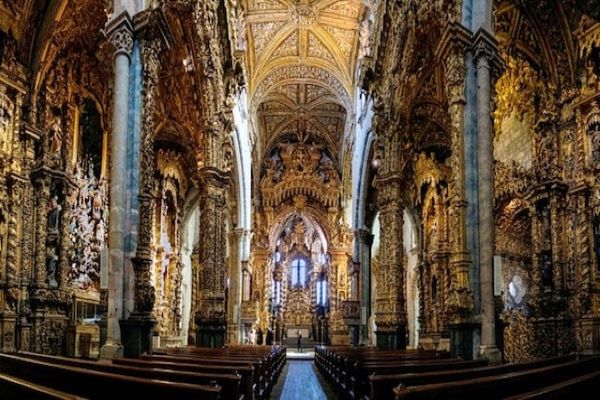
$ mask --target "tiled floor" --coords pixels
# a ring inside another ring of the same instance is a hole
[[[271,396],[272,400],[280,399],[283,400],[305,400],[340,399],[335,394],[333,389],[318,372],[312,361],[304,360],[288,360],[278,382],[273,389]]]

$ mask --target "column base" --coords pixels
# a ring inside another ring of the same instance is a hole
[[[156,322],[147,315],[141,315],[131,314],[130,319],[120,320],[120,324],[125,357],[138,357],[143,354],[152,354],[152,331]]]
[[[477,350],[480,345],[480,326],[477,324],[472,324],[466,323],[464,324],[454,324],[449,326],[450,336],[450,352],[453,357],[459,357],[465,360],[473,360],[477,354]]]
[[[600,318],[596,317],[583,317],[576,324],[578,332],[577,338],[582,338],[578,340],[578,352],[579,352],[585,355],[595,355],[600,354]]]
[[[118,358],[122,358],[124,353],[123,351],[123,347],[120,343],[108,342],[101,347],[99,357],[102,359],[106,359],[110,360]]]
[[[13,313],[7,313],[0,318],[0,345],[1,343],[0,349],[4,352],[11,353],[16,351],[16,315]]]
[[[225,343],[226,331],[226,325],[203,324],[201,325],[197,325],[196,336],[196,346],[198,347],[219,348],[223,347]],[[266,332],[263,338],[263,343],[264,343],[266,336]]]
[[[376,331],[377,344],[377,348],[381,350],[405,350],[407,345],[406,332],[406,325],[400,325],[392,330]]]
[[[496,346],[482,346],[484,345],[480,346],[480,351],[479,353],[481,357],[486,359],[488,360],[490,364],[498,364],[502,363],[503,360],[502,353]]]

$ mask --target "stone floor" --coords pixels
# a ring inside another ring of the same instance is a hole
[[[314,348],[306,348],[302,349],[302,352],[298,352],[296,348],[287,348],[286,351],[286,356],[287,360],[313,360],[314,358]]]
[[[341,399],[336,394],[334,390],[318,371],[312,361],[306,360],[290,360],[289,357],[281,376],[272,391],[271,398],[273,400],[279,399],[284,400],[322,400]]]

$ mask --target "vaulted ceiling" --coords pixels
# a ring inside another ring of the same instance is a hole
[[[334,155],[338,154],[349,115],[353,107],[354,81],[359,39],[359,27],[364,9],[363,0],[245,0],[246,22],[248,37],[248,63],[249,85],[252,108],[256,113],[262,149],[267,152],[279,141],[291,139],[320,142],[326,145]]]

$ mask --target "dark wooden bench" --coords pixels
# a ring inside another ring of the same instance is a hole
[[[157,361],[138,359],[116,359],[111,362],[116,365],[125,365],[146,368],[152,368],[165,369],[179,371],[194,372],[212,374],[239,374],[241,378],[240,387],[241,385],[241,391],[244,395],[246,399],[258,398],[258,389],[254,377],[254,367],[249,364],[238,366],[229,366],[171,361]]]
[[[570,379],[539,389],[506,398],[505,400],[552,400],[573,399],[584,398],[585,395],[590,396],[590,393],[596,393],[600,388],[600,371],[596,371]]]
[[[48,400],[83,400],[85,398],[63,392],[22,379],[0,373],[0,397],[4,400],[21,400],[25,399]]]
[[[273,386],[279,377],[282,371],[286,361],[285,352],[285,347],[279,346],[232,346],[219,349],[201,348],[189,346],[178,348],[168,348],[158,349],[152,353],[155,355],[191,357],[209,357],[212,359],[225,359],[226,361],[235,360],[242,360],[254,362],[260,359],[264,371],[257,371],[257,376],[265,380],[264,383],[267,389]]]
[[[244,400],[245,396],[240,391],[241,376],[234,371],[229,371],[225,374],[212,372],[208,373],[158,368],[151,366],[144,367],[113,364],[109,362],[84,360],[80,359],[54,356],[25,352],[20,352],[19,355],[28,358],[56,364],[95,370],[115,374],[151,379],[164,380],[174,382],[208,385],[212,385],[216,384],[222,387],[222,394],[224,399],[231,399]]]
[[[237,349],[235,352],[230,349],[206,349],[191,347],[184,348],[162,349],[161,354],[143,355],[139,359],[150,361],[162,361],[178,363],[208,364],[235,367],[246,365],[252,365],[254,369],[255,398],[264,398],[268,397],[283,368],[285,361],[285,357],[284,348],[278,347],[275,352],[268,350],[258,354],[248,354],[249,352],[244,349]]]
[[[346,398],[359,398],[368,397],[370,393],[369,375],[383,373],[392,373],[423,372],[481,367],[487,365],[486,360],[478,360],[466,361],[456,358],[449,358],[448,352],[414,351],[380,351],[375,349],[353,348],[317,348],[315,361],[318,368],[337,388]]]
[[[173,382],[120,375],[87,369],[51,363],[10,354],[0,354],[0,372],[17,378],[30,380],[34,383],[92,399],[101,399],[114,398],[119,394],[134,393],[136,398],[153,399],[203,399],[220,400],[222,388],[217,385],[203,385]]]
[[[522,371],[477,378],[441,383],[412,386],[399,385],[394,391],[396,400],[417,399],[479,399],[494,400],[516,395],[527,392],[542,389],[552,383],[571,379],[600,370],[600,356],[569,362]]]
[[[454,381],[501,374],[505,373],[521,371],[562,363],[575,360],[575,355],[562,356],[536,360],[528,362],[508,364],[475,368],[470,368],[455,370],[446,370],[431,372],[417,372],[401,374],[372,374],[369,378],[371,389],[369,399],[385,399],[393,397],[393,389],[400,384],[407,386],[413,386]]]

